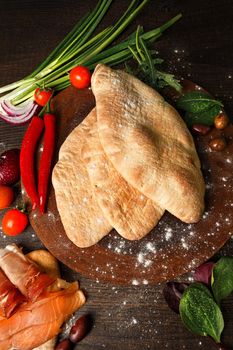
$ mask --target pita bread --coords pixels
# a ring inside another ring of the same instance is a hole
[[[192,137],[182,119],[174,108],[164,101],[161,95],[134,77],[122,71],[115,71],[104,65],[98,65],[92,77],[92,89],[96,99],[97,118],[100,140],[105,152],[117,170],[133,187],[183,221],[188,223],[197,222],[201,217],[204,207],[204,182],[200,168],[200,164]]]
[[[88,115],[89,132],[83,146],[82,153],[83,159],[86,165],[90,180],[94,190],[97,201],[106,218],[117,231],[122,236],[127,239],[136,240],[145,236],[157,223],[163,214],[164,210],[127,183],[121,175],[115,169],[107,157],[100,142],[98,132],[96,116],[96,110],[95,109]]]
[[[109,233],[112,228],[104,216],[94,196],[87,171],[81,157],[81,148],[86,135],[88,116],[79,126],[72,131],[63,144],[59,153],[59,160],[54,168],[52,176],[52,181],[55,191],[57,207],[66,233],[68,237],[73,243],[79,247],[88,247],[96,243]]]

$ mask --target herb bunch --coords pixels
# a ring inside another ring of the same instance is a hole
[[[159,91],[165,87],[169,86],[173,88],[180,93],[182,87],[178,79],[176,79],[174,75],[163,71],[158,69],[158,66],[162,64],[164,60],[158,57],[156,51],[150,49],[149,45],[150,43],[145,41],[143,37],[143,28],[139,25],[136,32],[135,42],[135,46],[127,46],[131,52],[133,57],[136,61],[138,65],[136,72],[132,73],[136,75],[147,84]]]
[[[215,264],[211,262],[206,263],[197,268],[194,275],[194,283],[189,284],[176,282],[168,282],[163,291],[164,297],[170,308],[177,313],[179,313],[182,321],[187,328],[192,332],[199,335],[210,337],[216,344],[219,350],[230,350],[221,343],[221,337],[224,326],[224,320],[221,308],[221,302],[233,292],[233,258],[229,257],[222,257]]]
[[[113,44],[114,42],[150,0],[131,0],[130,4],[121,17],[112,25],[93,35],[99,24],[107,12],[113,0],[100,0],[93,11],[81,19],[60,43],[42,63],[28,76],[20,80],[2,87],[0,87],[0,94],[4,94],[0,100],[8,100],[14,105],[20,105],[32,99],[36,87],[41,86],[52,89],[56,91],[62,90],[70,85],[69,77],[67,73],[73,68],[78,65],[85,65],[92,71],[98,63],[102,63],[114,66],[127,61],[133,56],[128,46],[135,46],[135,33],[119,43]],[[181,18],[181,14],[177,15],[159,27],[147,32],[140,34],[141,39],[146,42],[151,42],[160,38],[163,32],[170,27]]]

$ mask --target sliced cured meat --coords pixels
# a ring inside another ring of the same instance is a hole
[[[1,269],[0,270],[0,317],[3,318],[8,318],[12,314],[16,307],[20,305],[21,303],[25,301],[25,298],[20,292],[10,281]]]
[[[40,297],[34,302],[29,302],[22,305],[18,308],[16,313],[12,315],[9,319],[1,320],[0,323],[0,350],[13,349],[17,349],[30,350],[40,345],[58,334],[63,323],[68,317],[85,303],[85,297],[81,290],[78,289],[78,284],[72,283],[69,288],[56,292],[49,293]]]
[[[4,249],[0,249],[0,266],[3,271],[8,278],[20,291],[28,300],[36,300],[46,289],[49,286],[53,283],[55,279],[40,271],[38,267],[29,259],[25,256],[19,248],[14,244],[6,246]]]

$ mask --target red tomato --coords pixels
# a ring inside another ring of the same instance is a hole
[[[34,95],[34,99],[38,105],[43,106],[45,106],[48,102],[52,95],[52,90],[49,90],[38,88],[35,91]]]
[[[7,211],[3,217],[2,222],[2,229],[4,233],[11,236],[15,236],[19,234],[24,231],[28,224],[28,218],[26,214],[17,209],[12,209],[8,211]]]
[[[14,193],[12,188],[7,186],[0,186],[0,209],[4,209],[10,206],[10,205],[13,201],[14,197]]]
[[[86,88],[90,85],[91,79],[91,74],[88,68],[80,65],[81,66],[77,66],[71,70],[69,75],[70,81],[73,86],[78,89],[82,89]]]

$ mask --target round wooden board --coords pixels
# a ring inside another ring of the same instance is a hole
[[[232,194],[233,178],[232,174],[233,150],[233,128],[231,125],[222,132],[215,130],[205,136],[195,138],[201,162],[206,183],[206,211],[199,223],[190,225],[183,223],[168,213],[164,215],[155,229],[140,241],[127,241],[118,235],[114,230],[99,243],[89,248],[81,249],[74,245],[66,236],[57,210],[54,192],[52,185],[50,190],[47,213],[42,216],[36,211],[31,213],[30,220],[35,231],[44,244],[53,255],[72,269],[92,279],[120,284],[150,284],[172,279],[175,277],[191,270],[209,258],[220,249],[229,238],[232,232],[232,218],[233,199]],[[78,91],[70,87],[53,98],[53,107],[58,119],[56,161],[60,146],[68,135],[85,117],[95,104],[94,98],[90,90]],[[209,140],[223,132],[227,139],[228,145],[223,152],[211,152],[208,146]]]

